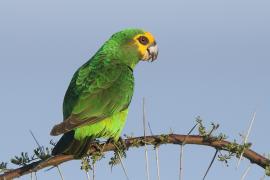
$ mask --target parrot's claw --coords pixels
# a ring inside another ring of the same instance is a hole
[[[121,137],[119,137],[118,142],[119,143],[123,145],[125,145],[125,140]]]
[[[109,138],[106,142],[105,144],[114,143],[115,142],[113,138]]]

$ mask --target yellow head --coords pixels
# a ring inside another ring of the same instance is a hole
[[[156,60],[156,59],[158,55],[158,49],[154,36],[149,32],[143,32],[145,33],[138,34],[133,38],[133,42],[137,45],[139,53],[140,53],[141,57],[141,59],[145,61],[152,60],[152,61]]]

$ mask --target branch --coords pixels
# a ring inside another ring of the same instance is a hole
[[[242,146],[231,142],[222,140],[208,139],[206,140],[203,136],[195,135],[186,135],[170,134],[168,135],[157,135],[151,136],[130,138],[123,140],[123,142],[128,150],[129,147],[140,147],[146,144],[151,144],[157,146],[163,144],[182,144],[183,142],[186,144],[202,145],[212,147],[218,150],[222,150],[231,152],[231,149],[227,149],[232,145]],[[52,166],[56,166],[63,163],[74,159],[73,155],[58,155],[45,160],[41,160],[27,165],[17,169],[11,170],[8,172],[3,173],[5,174],[0,175],[0,180],[6,180],[11,179],[25,175],[34,172],[38,171],[44,168]],[[243,156],[248,159],[252,163],[254,163],[261,167],[265,169],[269,167],[270,163],[270,160],[259,154],[250,149],[244,149]],[[116,147],[113,143],[104,143],[99,146],[104,146],[103,152],[114,151]],[[99,150],[94,146],[89,145],[89,149],[88,153],[91,155]]]

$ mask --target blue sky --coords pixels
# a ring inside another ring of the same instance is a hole
[[[28,130],[33,131],[41,144],[48,146],[50,139],[58,140],[48,135],[52,126],[62,120],[62,104],[64,93],[73,74],[78,67],[88,60],[111,34],[128,27],[137,27],[146,29],[155,35],[160,51],[158,60],[153,63],[140,63],[135,70],[136,87],[124,134],[142,135],[142,97],[146,98],[147,117],[155,134],[168,133],[171,129],[176,133],[187,133],[194,124],[196,116],[201,116],[206,124],[213,122],[221,124],[219,131],[227,134],[230,140],[239,139],[239,134],[246,131],[253,112],[258,112],[249,140],[253,143],[252,148],[260,153],[270,153],[270,147],[267,136],[269,131],[270,101],[269,69],[270,65],[270,0],[228,0],[152,1],[144,1],[140,0],[129,2],[122,0],[108,2],[103,0],[95,2],[87,1],[39,1],[27,0],[23,1],[3,0],[0,4],[0,91],[1,135],[0,161],[6,161],[23,151],[29,152],[37,147]],[[185,147],[184,166],[184,179],[201,179],[214,153],[214,149],[189,145]],[[178,179],[179,146],[167,145],[160,147],[161,179]],[[245,159],[238,170],[235,169],[237,160],[233,159],[226,168],[221,162],[215,162],[207,179],[239,179],[249,163]],[[125,162],[130,179],[145,179],[144,160],[144,149],[133,149],[128,152],[128,156]],[[97,165],[96,179],[126,179],[120,166],[114,168],[112,172],[107,164],[111,153]],[[60,166],[66,179],[86,179],[85,174],[80,171],[80,161],[71,161]],[[38,174],[38,179],[60,179],[55,169],[48,172],[42,170]],[[253,165],[247,179],[259,179],[264,173],[262,169]],[[154,151],[150,150],[151,177],[156,180]],[[29,175],[20,179],[30,179]]]

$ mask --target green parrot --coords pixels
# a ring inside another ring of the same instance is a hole
[[[53,149],[52,155],[65,154],[71,154],[79,158],[86,153],[87,144],[92,142],[98,138],[104,138],[118,140],[125,124],[128,112],[128,108],[133,95],[134,83],[133,69],[140,60],[148,61],[152,61],[156,60],[158,54],[158,50],[156,42],[152,34],[141,29],[126,29],[112,35],[110,39],[105,42],[92,58],[78,69],[73,76],[65,95],[63,105],[63,117],[64,121],[54,126],[51,131],[51,135],[55,136],[64,134]]]

